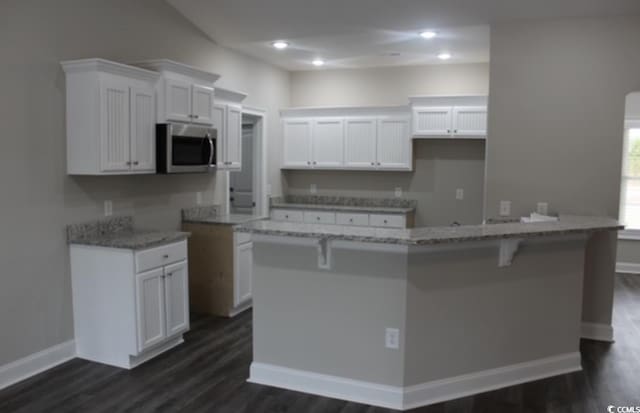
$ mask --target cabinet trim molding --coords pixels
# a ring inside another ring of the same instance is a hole
[[[152,60],[149,60],[131,63],[133,65],[145,69],[158,72],[166,71],[181,74],[185,76],[196,78],[211,83],[215,83],[220,77],[220,75],[201,69],[168,59],[156,59]]]

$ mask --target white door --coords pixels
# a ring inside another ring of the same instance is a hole
[[[252,275],[253,265],[252,242],[245,243],[235,246],[235,261],[234,266],[235,270],[234,291],[234,305],[236,306],[252,298]]]
[[[413,109],[413,135],[424,136],[448,136],[452,134],[452,107],[419,107]]]
[[[220,104],[214,104],[213,109],[212,121],[213,127],[217,130],[216,147],[216,165],[217,169],[221,170],[225,169],[226,145],[225,139],[226,133],[226,105]]]
[[[191,113],[193,122],[196,123],[211,125],[213,121],[212,117],[213,113],[214,97],[214,92],[213,88],[200,85],[192,85],[192,108]]]
[[[226,148],[225,152],[226,164],[227,169],[232,169],[239,170],[242,166],[242,111],[241,107],[233,105],[227,105],[226,134],[225,144]]]
[[[188,281],[187,261],[182,262],[166,266],[164,270],[165,280],[166,323],[166,335],[171,336],[182,332],[188,329],[189,325]]]
[[[470,106],[468,107],[454,107],[453,112],[453,134],[459,136],[484,137],[487,135],[487,107],[483,106]]]
[[[171,79],[166,79],[165,102],[165,116],[167,120],[170,120],[186,122],[191,122],[192,106],[192,97],[191,84],[187,82]]]
[[[305,119],[288,119],[283,121],[283,136],[284,146],[283,163],[285,167],[311,167],[311,120]]]
[[[132,169],[138,171],[155,171],[156,168],[155,163],[156,156],[155,147],[155,96],[153,88],[131,88],[130,94],[131,98],[131,120],[130,124],[131,158]]]
[[[409,130],[409,121],[405,118],[389,118],[378,120],[377,147],[377,167],[383,169],[393,169],[412,170],[412,142]]]
[[[164,279],[164,270],[161,268],[142,273],[136,275],[136,291],[138,335],[138,350],[141,351],[158,343],[165,339],[166,335],[165,306]]]
[[[130,170],[130,133],[129,120],[130,112],[129,87],[125,82],[121,82],[105,78],[102,82],[100,91],[101,97],[101,130],[100,134],[101,138],[101,171],[110,172],[126,171]]]
[[[344,124],[343,119],[335,119],[328,118],[324,119],[318,119],[313,122],[312,137],[312,155],[311,159],[313,167],[341,167],[344,163]]]
[[[376,164],[377,119],[363,118],[365,119],[349,119],[345,120],[345,166],[359,168],[375,168]]]

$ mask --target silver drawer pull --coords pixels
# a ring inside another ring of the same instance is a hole
[[[168,254],[164,254],[163,257],[164,259],[168,259],[169,257],[169,255]]]

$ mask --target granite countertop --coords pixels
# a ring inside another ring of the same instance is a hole
[[[67,226],[67,240],[69,244],[95,246],[113,248],[136,250],[140,250],[181,241],[187,239],[190,234],[188,232],[139,230],[134,229],[132,216],[123,216]]]
[[[282,209],[302,209],[341,212],[377,213],[400,214],[407,214],[415,211],[417,204],[416,200],[410,200],[399,198],[363,198],[339,196],[307,195],[286,195],[285,197],[271,198],[271,208]]]
[[[331,225],[325,225],[270,221],[259,221],[251,222],[235,227],[235,231],[259,234],[297,237],[320,238],[365,242],[407,245],[427,245],[458,242],[512,238],[528,238],[544,236],[577,234],[605,230],[618,230],[624,228],[616,220],[604,217],[572,216],[561,216],[558,222],[515,223],[506,223],[483,225],[472,225],[445,227],[427,227],[407,229],[394,229]]]
[[[207,206],[200,206],[182,209],[182,222],[187,223],[222,224],[220,225],[236,225],[267,218],[263,216],[252,214],[219,214],[220,206],[218,205],[211,205]]]

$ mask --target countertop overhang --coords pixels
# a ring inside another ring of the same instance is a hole
[[[426,227],[407,229],[395,229],[349,226],[282,222],[269,220],[249,222],[233,228],[237,232],[267,235],[342,240],[360,242],[406,245],[426,245],[472,241],[491,240],[515,238],[529,238],[578,234],[600,231],[616,231],[625,228],[617,220],[606,217],[561,215],[558,221],[552,222],[520,223],[521,222],[507,223],[437,227]]]

